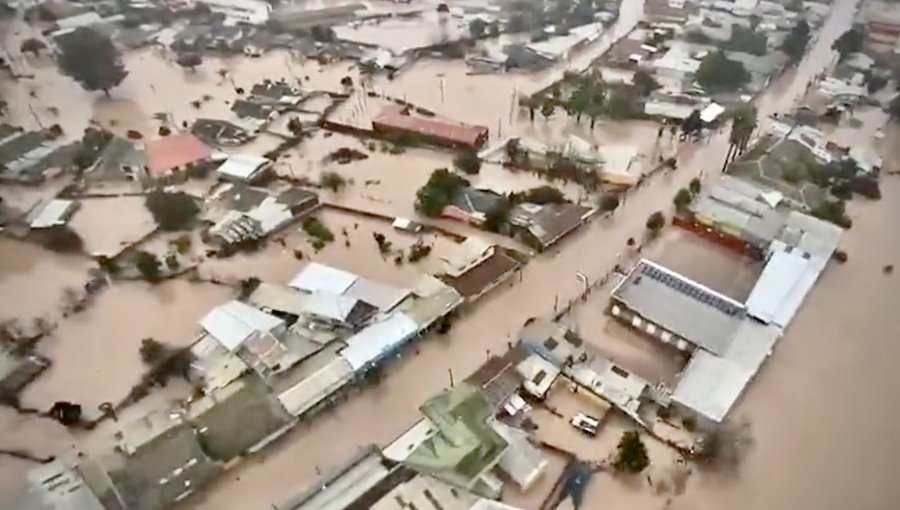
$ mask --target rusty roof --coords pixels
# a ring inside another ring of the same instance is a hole
[[[488,131],[487,127],[439,120],[403,114],[401,108],[396,106],[388,106],[373,121],[373,125],[378,124],[391,128],[420,134],[426,136],[440,138],[454,143],[474,146],[479,144],[479,138],[487,135]]]
[[[164,173],[169,170],[208,159],[212,153],[210,149],[196,137],[189,133],[181,133],[148,142],[145,147],[148,171],[151,175]]]

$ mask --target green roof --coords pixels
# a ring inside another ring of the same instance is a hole
[[[411,453],[406,462],[420,470],[439,477],[448,478],[453,482],[467,485],[472,483],[487,469],[496,464],[508,446],[507,442],[492,429],[488,422],[492,417],[494,410],[483,393],[474,387],[464,384],[456,388],[447,390],[426,402],[421,408],[422,413],[432,421],[437,429],[437,433],[425,441]]]

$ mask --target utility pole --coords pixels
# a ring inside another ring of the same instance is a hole
[[[448,368],[449,378],[450,383],[450,387],[453,388],[455,388],[453,375],[452,368]]]

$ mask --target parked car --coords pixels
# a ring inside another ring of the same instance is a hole
[[[599,425],[599,420],[593,417],[580,412],[575,415],[570,422],[573,427],[590,436],[597,436]]]

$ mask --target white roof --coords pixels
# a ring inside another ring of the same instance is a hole
[[[278,395],[278,400],[288,412],[295,416],[299,416],[351,380],[352,369],[345,359],[336,356],[336,358],[309,376]]]
[[[577,45],[583,42],[596,40],[602,33],[604,29],[602,22],[590,24],[571,28],[568,34],[563,36],[553,36],[546,40],[529,44],[527,48],[541,56],[550,59],[557,59],[564,56]]]
[[[306,301],[303,308],[304,313],[336,321],[342,322],[346,320],[353,308],[357,304],[357,299],[347,296],[318,292],[313,294]]]
[[[345,296],[360,300],[373,306],[384,312],[388,311],[392,309],[410,294],[410,290],[391,286],[359,276],[348,289],[344,293]]]
[[[532,354],[517,365],[516,370],[523,376],[524,380],[523,385],[526,391],[537,397],[541,398],[545,396],[552,384],[560,374],[561,370],[554,364],[535,354]]]
[[[93,24],[98,23],[103,19],[97,12],[87,12],[84,13],[64,18],[57,20],[56,25],[61,29],[73,29]]]
[[[746,302],[747,310],[750,315],[767,324],[774,324],[782,328],[786,327],[796,313],[805,297],[815,283],[822,268],[818,257],[814,259],[805,257],[800,251],[795,249],[790,252],[776,250],[771,256]]]
[[[211,310],[200,322],[201,326],[222,345],[230,351],[234,351],[255,333],[266,333],[284,324],[282,320],[244,303],[233,300]]]
[[[217,170],[219,174],[245,180],[251,180],[256,174],[260,170],[270,165],[272,161],[261,156],[244,154],[231,155]]]
[[[774,326],[764,326],[751,320],[745,320],[735,334],[729,349],[722,358],[702,349],[696,350],[672,394],[672,400],[718,423],[724,419],[747,385],[753,378],[779,338],[782,330]]]
[[[405,461],[409,456],[413,450],[423,443],[435,433],[437,429],[433,423],[429,418],[425,417],[420,420],[381,450],[384,457],[399,462]]]
[[[296,276],[289,282],[288,286],[312,293],[317,292],[325,292],[333,294],[342,294],[359,278],[358,275],[316,262],[311,262]]]
[[[652,100],[645,102],[644,109],[644,113],[651,116],[661,116],[670,118],[683,120],[688,118],[694,110],[694,105],[676,103],[667,101]]]
[[[603,172],[607,172],[623,174],[634,174],[633,166],[635,169],[640,165],[633,165],[638,153],[638,147],[631,145],[604,145],[598,149],[599,153],[603,160]]]
[[[403,313],[395,313],[383,321],[372,324],[347,340],[347,348],[341,351],[341,356],[348,361],[353,369],[357,370],[378,359],[386,353],[402,344],[418,332],[418,326],[413,320]]]
[[[712,122],[718,118],[726,109],[722,106],[714,102],[711,103],[702,110],[700,114],[700,117],[703,122],[708,123]]]
[[[75,206],[76,202],[70,200],[54,199],[47,203],[36,217],[30,222],[30,227],[35,229],[48,228],[57,225],[61,225],[65,223],[65,218]]]
[[[258,222],[263,233],[267,234],[281,227],[293,219],[293,215],[287,205],[278,201],[275,197],[269,197],[266,198],[257,206],[246,213],[246,216],[250,217]]]

